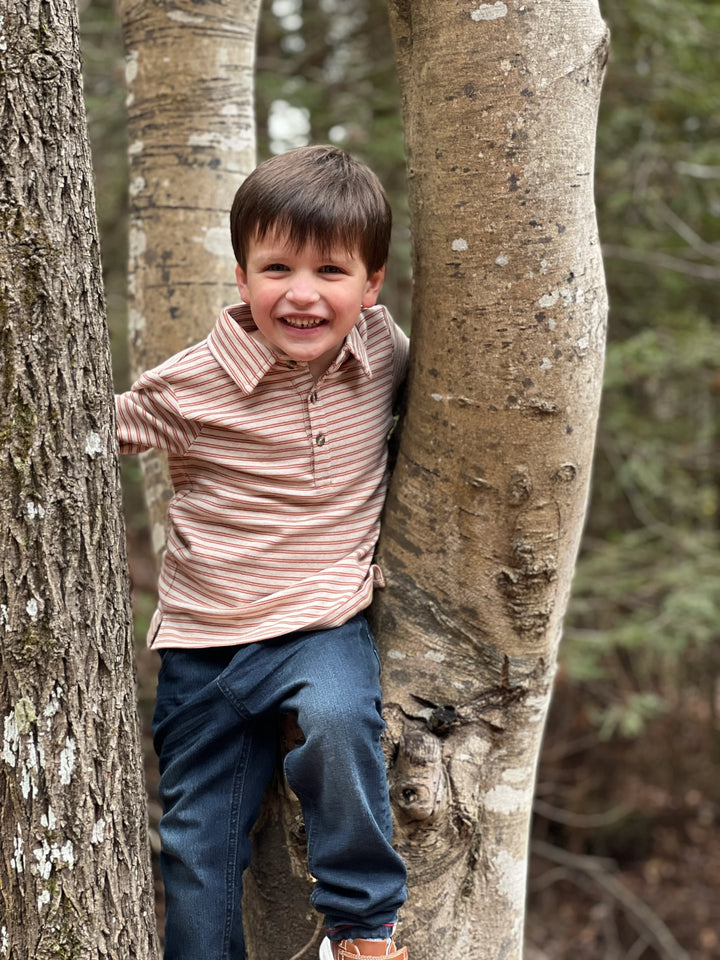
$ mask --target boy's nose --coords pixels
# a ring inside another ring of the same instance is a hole
[[[301,303],[306,304],[315,302],[320,298],[312,278],[308,277],[297,276],[293,278],[286,294],[287,299],[294,303]]]

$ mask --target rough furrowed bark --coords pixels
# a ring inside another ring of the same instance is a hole
[[[383,528],[379,557],[389,584],[374,605],[374,620],[383,654],[388,758],[399,848],[410,866],[411,897],[403,913],[402,938],[416,960],[439,955],[492,959],[521,957],[528,832],[536,764],[586,504],[600,393],[607,305],[593,200],[593,164],[597,111],[608,40],[596,0],[536,4],[405,1],[389,3],[403,100],[414,247],[413,355],[405,420]]]
[[[130,166],[129,309],[128,319],[131,367],[134,377],[207,335],[221,307],[238,299],[229,233],[228,214],[235,191],[256,162],[253,87],[255,29],[261,0],[180,2],[169,5],[151,0],[118,0],[125,44]],[[165,516],[171,488],[164,457],[152,451],[141,458],[155,550],[161,553],[165,540]]]
[[[133,673],[133,640],[112,411],[112,392],[89,149],[87,141],[75,6],[62,0],[51,3],[15,2],[0,8],[0,354],[2,365],[0,408],[0,638],[0,703],[3,743],[0,765],[0,956],[3,960],[155,957],[157,944]]]

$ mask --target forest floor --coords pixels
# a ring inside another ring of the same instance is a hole
[[[694,691],[688,691],[678,709],[651,723],[640,739],[603,741],[586,725],[576,689],[567,689],[561,682],[557,686],[546,733],[539,771],[530,868],[525,960],[717,960],[720,953],[720,732],[714,724],[712,706]],[[159,924],[162,928],[163,898],[157,862],[159,805],[157,797],[158,770],[151,743],[150,724],[159,656],[146,648],[143,635],[138,637],[138,693],[143,726]],[[129,553],[134,596],[139,624],[147,619],[153,595],[154,569],[142,544],[131,543]]]
[[[711,706],[693,691],[688,691],[680,708],[649,724],[641,739],[601,742],[595,734],[577,730],[577,691],[569,692],[560,684],[556,691],[541,756],[535,805],[527,929],[528,960],[717,960],[720,955],[720,771],[718,756],[720,734],[714,724]]]

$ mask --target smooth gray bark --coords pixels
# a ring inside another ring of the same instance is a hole
[[[410,868],[410,898],[402,914],[401,936],[414,960],[445,956],[458,960],[518,960],[522,956],[528,836],[537,760],[586,505],[601,387],[607,303],[593,197],[594,145],[600,89],[607,52],[607,35],[596,0],[453,4],[427,0],[389,3],[403,103],[414,249],[413,338],[407,410],[378,553],[389,584],[373,606],[376,630],[383,655],[388,758],[398,846]]]

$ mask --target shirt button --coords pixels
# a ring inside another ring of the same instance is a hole
[[[320,447],[324,445],[326,439],[323,433],[319,433],[316,435],[315,442],[316,440],[316,445]]]
[[[316,393],[318,392],[314,391],[309,395],[309,399],[310,403],[316,403],[318,398]]]

